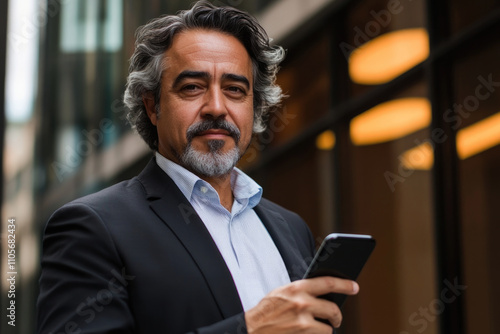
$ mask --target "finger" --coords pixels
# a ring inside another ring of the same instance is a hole
[[[334,303],[330,301],[323,299],[318,298],[314,298],[314,301],[310,302],[309,312],[313,315],[314,318],[319,319],[323,319],[330,323],[334,328],[339,328],[342,321],[342,314],[340,308]]]
[[[323,295],[329,293],[339,293],[349,295],[356,295],[359,291],[359,285],[355,281],[338,278],[334,277],[325,276],[323,277],[319,277],[308,279],[302,280],[303,287],[304,291],[314,296],[318,296]]]
[[[319,333],[331,334],[334,333],[331,325],[328,320],[320,319],[315,319],[316,324],[314,326],[316,332]],[[335,327],[333,328],[337,328],[339,327]]]
[[[313,318],[311,314],[300,317],[296,317],[295,319],[288,322],[288,325],[292,323],[296,320],[298,326],[288,326],[288,327],[286,333],[292,333],[323,334],[332,334],[333,332],[332,326],[328,320],[316,318]]]

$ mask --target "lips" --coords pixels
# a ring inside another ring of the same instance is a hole
[[[221,135],[228,136],[232,135],[227,131],[222,129],[208,129],[210,130],[203,131],[198,134],[198,136],[216,135]]]

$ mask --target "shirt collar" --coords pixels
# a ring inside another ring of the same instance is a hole
[[[191,201],[191,198],[196,185],[200,183],[212,189],[211,185],[183,167],[164,157],[159,152],[155,152],[157,165],[174,181],[174,182],[188,200]],[[248,207],[251,208],[255,207],[261,200],[263,191],[261,186],[239,169],[235,167],[231,173],[231,186],[235,199],[240,202],[248,199]]]

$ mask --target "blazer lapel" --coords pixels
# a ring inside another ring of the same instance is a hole
[[[267,229],[279,251],[289,274],[291,281],[302,279],[307,269],[307,266],[303,258],[298,249],[298,246],[292,234],[288,225],[282,215],[259,204],[254,209]]]
[[[227,318],[244,311],[240,299],[230,272],[224,260],[210,234],[201,220],[189,202],[175,184],[157,165],[153,158],[139,177],[145,187],[151,208],[162,221],[170,228],[187,250],[204,276],[223,317]]]

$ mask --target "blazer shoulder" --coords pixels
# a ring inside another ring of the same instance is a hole
[[[283,217],[292,231],[303,237],[306,237],[308,243],[315,247],[311,231],[308,225],[305,221],[300,215],[295,212],[285,208],[282,206],[276,203],[264,198],[262,198],[258,206],[267,210],[276,212]]]
[[[98,191],[78,198],[68,203],[68,205],[75,204],[84,204],[93,207],[98,207],[112,203],[114,205],[126,202],[136,201],[140,198],[146,198],[146,191],[142,183],[138,179],[136,176],[134,178],[124,181],[115,184]]]
[[[92,207],[100,207],[104,205],[112,204],[116,206],[121,204],[126,205],[140,201],[145,201],[150,198],[157,197],[161,197],[165,191],[169,190],[176,185],[171,180],[158,166],[154,158],[152,158],[139,175],[127,180],[115,184],[96,192],[76,199],[67,204],[85,204]]]
[[[290,220],[295,222],[299,222],[305,224],[307,224],[306,223],[300,215],[291,210],[287,209],[280,205],[265,198],[262,198],[259,204],[259,206],[263,207],[263,208],[277,212],[281,214],[288,221]]]

